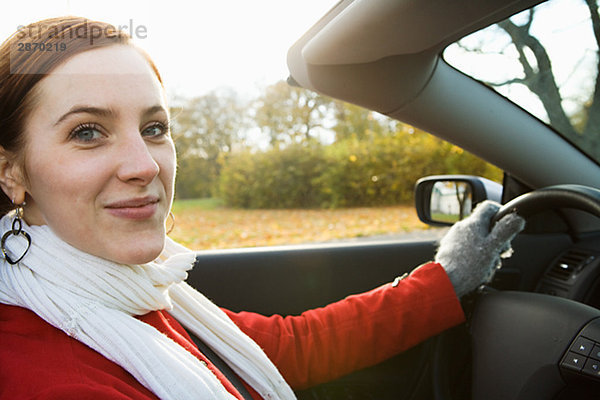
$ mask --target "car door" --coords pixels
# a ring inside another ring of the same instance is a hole
[[[430,240],[407,241],[357,242],[333,244],[303,245],[228,250],[198,251],[195,265],[187,281],[220,306],[235,311],[251,311],[263,314],[297,315],[308,309],[320,307],[350,295],[372,289],[410,271],[420,264],[432,259],[437,245],[434,238]],[[418,398],[428,398],[421,390],[429,390],[430,386],[427,376],[427,368],[431,343],[425,343],[380,365],[357,372],[333,382],[298,393],[299,398],[312,399],[359,399],[408,399],[419,393]]]

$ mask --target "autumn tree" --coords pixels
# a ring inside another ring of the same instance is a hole
[[[474,173],[485,176],[489,171],[486,163],[452,145],[402,123],[360,107],[321,96],[313,92],[289,86],[283,81],[266,88],[256,101],[243,103],[234,92],[220,91],[184,101],[173,112],[173,130],[179,157],[179,168],[175,194],[180,198],[221,196],[228,205],[239,207],[339,207],[393,204],[412,200],[412,192],[415,181],[425,175],[445,173]],[[272,145],[267,149],[255,147],[248,139],[248,132],[261,131]],[[329,134],[329,141],[322,140],[325,129]]]
[[[220,90],[211,92],[203,96],[185,100],[171,109],[172,119],[172,129],[179,160],[179,166],[176,190],[179,197],[203,197],[213,195],[216,187],[223,158],[232,151],[234,147],[243,144],[243,135],[249,125],[247,117],[246,107],[235,92],[231,90]]]
[[[294,143],[307,143],[318,137],[315,129],[327,127],[327,119],[330,114],[332,100],[316,93],[302,88],[290,86],[286,81],[280,81],[266,88],[263,94],[254,102],[254,120],[257,125],[269,138],[272,146],[279,146]]]
[[[337,100],[330,103],[334,117],[334,124],[332,129],[335,133],[335,140],[344,140],[350,138],[355,138],[360,140],[367,139],[382,135],[386,135],[397,129],[397,125],[401,124],[377,113],[359,106]]]

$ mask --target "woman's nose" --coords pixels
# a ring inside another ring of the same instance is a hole
[[[119,150],[120,160],[117,174],[119,179],[125,182],[143,185],[149,184],[158,174],[160,170],[159,166],[152,154],[151,150],[140,134],[136,133],[128,136],[117,145],[121,147]]]

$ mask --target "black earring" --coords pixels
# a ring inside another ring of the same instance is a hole
[[[7,262],[12,265],[16,264],[21,261],[28,251],[30,247],[31,243],[31,239],[30,235],[26,232],[22,230],[23,206],[25,203],[17,206],[15,211],[15,215],[12,222],[12,229],[6,232],[2,237],[0,241],[0,248],[3,255]],[[23,237],[27,242],[27,246],[25,250],[21,256],[14,260],[8,255],[7,250],[5,246],[7,240],[11,235]]]

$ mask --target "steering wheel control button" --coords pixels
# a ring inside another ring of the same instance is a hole
[[[589,356],[592,351],[594,347],[594,342],[584,337],[579,336],[573,343],[570,349],[570,351],[586,356]],[[598,350],[600,351],[600,347]]]
[[[600,345],[596,344],[593,348],[591,353],[589,356],[597,360],[600,360]]]
[[[582,370],[583,367],[586,360],[586,357],[576,353],[570,351],[567,354],[561,364],[564,367],[578,372]]]
[[[595,360],[590,358],[585,362],[583,370],[583,373],[592,376],[596,377],[600,377],[600,361]]]

